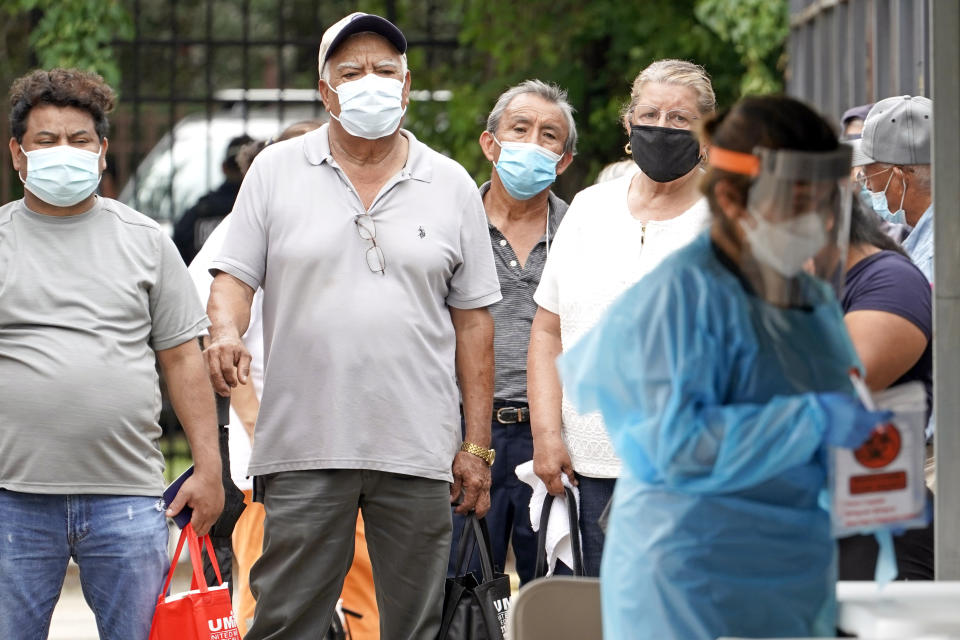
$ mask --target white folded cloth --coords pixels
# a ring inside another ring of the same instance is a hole
[[[556,561],[561,560],[567,567],[574,568],[566,494],[562,497],[555,498],[551,506],[546,535],[545,544],[547,563],[547,576],[551,576],[554,572]],[[541,514],[544,500],[547,494],[546,484],[533,472],[533,460],[516,466],[515,473],[520,480],[532,487],[533,493],[530,503],[530,521],[534,531],[539,532]],[[572,488],[577,510],[579,514],[579,489],[571,484],[566,474],[560,474],[564,486]]]

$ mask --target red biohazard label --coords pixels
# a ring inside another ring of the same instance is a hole
[[[900,490],[907,488],[907,477],[906,472],[902,471],[897,472],[855,476],[851,477],[849,483],[849,491],[851,495],[885,492]]]
[[[892,424],[888,424],[876,430],[866,442],[854,452],[855,459],[866,468],[876,469],[884,467],[894,461],[900,452],[902,443],[899,430]]]

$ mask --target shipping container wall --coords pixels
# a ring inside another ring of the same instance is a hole
[[[846,108],[874,102],[885,97],[905,94],[930,96],[930,47],[929,0],[790,0],[790,33],[786,82],[788,94],[806,101],[837,122]]]

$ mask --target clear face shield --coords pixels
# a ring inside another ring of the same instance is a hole
[[[838,297],[842,290],[849,237],[852,186],[849,181],[851,148],[843,144],[836,151],[814,152],[757,148],[752,155],[714,147],[710,153],[710,164],[716,168],[752,176],[753,180],[747,198],[747,215],[738,222],[747,238],[738,267],[759,296],[779,307],[812,306],[822,302],[824,289],[816,280],[829,284]]]

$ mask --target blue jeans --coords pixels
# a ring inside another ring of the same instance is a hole
[[[51,617],[62,587],[68,562],[71,557],[78,563],[84,596],[95,616],[101,640],[147,640],[153,614],[168,568],[166,520],[158,498],[133,496],[28,494],[0,489],[0,637],[21,640],[43,640],[47,638]]]
[[[578,484],[580,496],[580,507],[579,520],[581,532],[584,571],[587,576],[599,577],[605,535],[599,524],[600,517],[611,498],[615,487],[616,479],[612,478],[596,478],[575,474]]]
[[[532,495],[532,488],[518,479],[515,472],[515,467],[533,458],[532,436],[529,423],[501,424],[495,420],[491,422],[492,447],[496,452],[495,462],[491,470],[491,506],[485,518],[489,529],[493,554],[493,562],[499,572],[503,570],[508,546],[512,541],[516,563],[516,570],[522,585],[533,578],[536,560],[537,534],[533,531],[529,517],[529,506]],[[451,552],[448,568],[448,576],[454,576],[457,547],[465,518],[454,513]],[[480,566],[478,553],[474,555],[468,568],[479,576]]]

